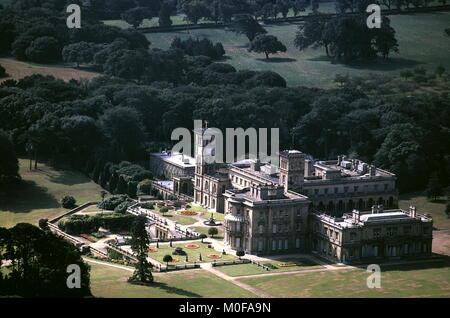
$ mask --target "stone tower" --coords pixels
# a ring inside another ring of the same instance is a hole
[[[279,184],[284,186],[285,191],[292,190],[301,191],[303,184],[304,180],[305,160],[305,154],[297,150],[288,150],[280,152]]]

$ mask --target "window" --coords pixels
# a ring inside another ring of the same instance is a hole
[[[285,239],[284,244],[284,249],[287,250],[289,246],[288,243],[288,239]]]
[[[328,190],[330,189],[326,188],[324,190],[325,195],[326,194],[328,194]]]
[[[387,235],[389,236],[393,236],[397,235],[397,228],[395,227],[388,227],[387,230]]]
[[[277,225],[275,224],[273,224],[272,228],[272,232],[275,233],[277,232]]]
[[[355,240],[357,236],[357,233],[355,232],[350,232],[350,240]]]
[[[347,193],[349,188],[350,187],[346,186],[344,188],[344,193]]]
[[[376,238],[380,237],[381,235],[381,230],[380,228],[377,228],[373,229],[373,237]]]
[[[336,186],[334,189],[334,193],[338,193],[339,191],[339,190]]]
[[[409,235],[411,232],[411,226],[405,226],[403,229],[403,231],[405,235]]]
[[[295,244],[296,248],[300,248],[300,238],[296,238]]]
[[[314,189],[314,194],[317,195],[319,194],[319,189]]]
[[[354,186],[354,192],[358,192],[359,186]]]
[[[384,184],[384,190],[388,190],[388,184]]]

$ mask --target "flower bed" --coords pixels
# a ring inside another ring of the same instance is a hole
[[[281,264],[276,264],[280,267],[287,267],[296,266],[299,264],[291,263],[279,263]]]
[[[188,244],[184,246],[187,248],[192,249],[196,249],[200,247],[199,245],[193,244]]]
[[[173,258],[171,262],[178,262],[179,260],[175,258]]]
[[[90,241],[90,242],[94,242],[98,241],[94,238],[86,234],[80,234],[80,237],[82,237]]]
[[[220,258],[223,256],[216,254],[211,254],[207,256],[210,258],[214,258],[215,259]]]
[[[197,215],[197,212],[193,211],[183,210],[184,211],[180,211],[179,214],[186,215]]]
[[[149,247],[148,252],[156,252],[159,250],[154,248],[150,248]]]

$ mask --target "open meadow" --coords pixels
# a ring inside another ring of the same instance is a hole
[[[241,281],[266,292],[275,297],[339,297],[353,297],[362,298],[385,297],[391,298],[404,297],[450,297],[450,274],[448,262],[431,262],[427,264],[413,264],[398,266],[381,266],[381,288],[368,288],[366,283],[369,276],[365,269],[348,269],[316,272],[269,276],[242,279]]]
[[[29,161],[25,159],[19,159],[20,173],[23,180],[23,184],[20,189],[16,191],[6,198],[6,202],[0,202],[0,227],[11,227],[18,223],[22,222],[31,223],[36,225],[41,218],[50,218],[62,214],[67,210],[61,207],[59,202],[62,197],[66,195],[72,195],[76,200],[78,205],[91,201],[99,201],[101,188],[87,177],[79,172],[64,170],[56,170],[42,163],[38,163],[38,170],[29,171]]]
[[[254,294],[210,273],[203,270],[189,270],[158,274],[154,274],[155,282],[154,286],[140,286],[127,283],[127,279],[131,276],[132,272],[117,268],[93,263],[89,263],[91,267],[91,289],[94,296],[98,297],[119,298],[117,297],[150,298],[196,297],[195,298],[205,297],[212,298],[222,297],[227,298],[249,298],[256,297]]]
[[[18,79],[35,74],[46,75],[50,75],[68,82],[73,79],[78,80],[84,79],[89,80],[100,75],[99,73],[91,72],[73,68],[69,65],[58,64],[52,65],[35,64],[37,63],[19,61],[12,58],[0,58],[0,63],[6,70],[8,76],[0,79],[0,83],[9,79]]]
[[[226,58],[222,61],[233,65],[236,69],[269,70],[277,72],[285,78],[289,86],[334,86],[333,81],[336,74],[365,75],[372,73],[391,75],[397,74],[401,71],[410,68],[422,67],[432,70],[441,65],[450,70],[450,60],[448,56],[450,49],[450,38],[444,34],[444,29],[448,27],[450,12],[400,15],[390,16],[391,24],[396,31],[399,44],[399,54],[394,54],[387,60],[378,59],[376,62],[370,63],[349,65],[333,64],[327,58],[323,48],[314,49],[310,48],[302,52],[295,48],[293,44],[298,23],[270,25],[265,26],[268,33],[276,36],[287,46],[287,52],[275,55],[267,61],[263,54],[251,53],[247,51],[248,45],[248,38],[222,29],[203,29],[165,33],[151,33],[145,34],[151,43],[151,48],[158,48],[167,49],[175,37],[185,38],[191,37],[207,38],[214,42],[222,42],[226,51]]]

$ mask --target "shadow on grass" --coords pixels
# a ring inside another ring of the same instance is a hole
[[[343,63],[338,61],[334,61],[329,57],[325,55],[315,57],[309,58],[308,57],[307,61],[320,62],[329,62],[332,64],[340,65],[348,68],[355,69],[363,70],[386,71],[391,71],[415,67],[424,63],[419,61],[398,57],[393,57],[386,59],[379,58],[368,61],[356,61],[348,63]]]
[[[39,186],[34,181],[30,181],[22,181],[18,187],[8,192],[5,202],[0,202],[0,211],[4,210],[16,213],[26,213],[38,209],[44,209],[59,208],[60,204],[56,198],[48,192],[47,188]]]
[[[203,297],[202,295],[195,293],[179,288],[171,286],[168,286],[166,283],[156,282],[151,285],[152,287],[161,289],[171,294],[175,294],[186,297],[194,297],[198,298]]]
[[[49,180],[53,183],[63,184],[68,186],[87,183],[90,181],[88,178],[80,174],[74,172],[68,171],[59,171],[59,174],[55,175],[47,175],[49,176]]]
[[[270,59],[263,58],[259,58],[256,60],[268,63],[285,63],[298,61],[296,59],[292,58],[287,58],[273,57],[268,58]]]
[[[392,265],[380,263],[380,267],[382,272],[393,271],[405,271],[424,270],[428,269],[449,268],[450,271],[450,257],[445,255],[435,254],[443,258],[440,260],[431,260],[428,262],[424,261],[423,263],[409,263]]]

